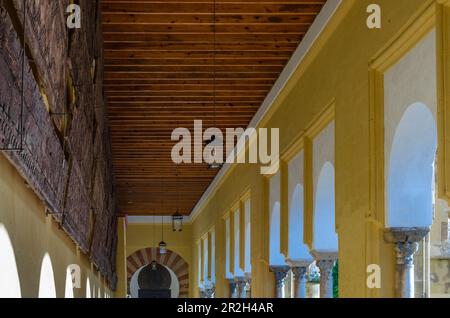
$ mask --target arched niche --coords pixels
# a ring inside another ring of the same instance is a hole
[[[387,228],[410,227],[427,227],[432,225],[433,221],[434,177],[434,166],[437,144],[437,128],[433,114],[425,104],[419,102],[411,105],[406,109],[396,128],[390,153],[387,175],[387,213],[386,224]]]
[[[56,290],[55,286],[54,275],[51,259],[49,254],[45,254],[42,262],[40,276],[39,287],[39,291],[38,298],[56,298]]]
[[[280,202],[275,202],[271,209],[270,220],[270,265],[283,265],[285,260],[280,251]]]
[[[303,172],[304,156],[304,152],[300,151],[288,164],[288,206],[289,220],[288,224],[289,228],[288,235],[288,246],[289,254],[288,256],[289,260],[304,261],[311,260],[311,256],[309,253],[309,249],[304,242],[303,238],[304,234],[304,189],[303,184],[304,176]]]
[[[319,251],[338,251],[338,238],[335,229],[335,191],[334,187],[335,181],[334,167],[330,162],[326,162],[321,169],[318,179],[314,201],[314,240],[313,242],[314,250]]]
[[[277,173],[270,179],[269,186],[270,187],[269,192],[269,228],[270,242],[269,249],[270,253],[269,262],[271,266],[285,266],[285,258],[281,251],[280,241],[281,231],[280,225],[281,223],[280,217],[281,217],[280,189],[280,173]]]
[[[19,276],[16,261],[13,247],[10,238],[6,229],[3,224],[0,224],[0,298],[21,298],[21,289]]]

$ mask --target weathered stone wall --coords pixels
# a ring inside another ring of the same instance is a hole
[[[44,202],[61,226],[98,268],[114,288],[116,281],[115,269],[116,225],[116,207],[113,180],[109,134],[103,97],[103,59],[100,23],[99,1],[87,0],[76,1],[82,9],[82,28],[70,30],[66,27],[66,10],[69,0],[47,1],[26,1],[25,20],[26,54],[23,76],[24,91],[22,88],[22,52],[23,0],[0,1],[0,148],[9,150],[4,152],[33,189]],[[22,109],[22,90],[24,94],[24,101]]]

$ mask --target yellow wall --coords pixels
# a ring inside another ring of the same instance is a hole
[[[126,229],[126,223],[125,218],[121,217],[118,220],[118,229],[117,233],[118,237],[118,241],[116,255],[116,268],[118,281],[115,296],[117,298],[127,298],[127,287],[128,283],[127,278],[127,243],[126,236],[127,238]]]
[[[155,226],[149,224],[129,223],[126,229],[126,254],[128,256],[139,250],[151,247],[157,245],[161,240],[161,224],[157,223],[158,219],[154,220],[157,224]],[[172,232],[172,225],[164,225],[164,240],[167,244],[167,248],[181,256],[189,265],[189,276],[192,278],[194,271],[192,260],[191,242],[192,240],[191,227],[189,224],[184,224],[182,232]],[[190,285],[190,295],[193,295],[193,287],[191,282]]]
[[[308,55],[286,86],[262,122],[262,127],[280,128],[280,148],[282,152],[312,124],[330,103],[334,101],[336,132],[336,218],[339,241],[340,297],[365,297],[371,295],[366,286],[367,246],[374,246],[376,251],[371,259],[382,266],[382,289],[372,295],[394,297],[394,255],[392,246],[385,244],[379,234],[382,229],[378,226],[373,227],[366,217],[370,209],[370,128],[369,64],[376,55],[417,12],[430,0],[376,0],[382,9],[382,30],[369,30],[366,25],[367,14],[366,10],[372,0],[344,0],[342,5]],[[268,222],[266,182],[259,172],[259,167],[247,165],[234,165],[221,184],[202,208],[200,213],[193,222],[192,235],[192,247],[195,263],[197,259],[195,242],[212,227],[216,226],[217,266],[217,296],[227,296],[227,285],[224,279],[225,265],[225,228],[222,217],[249,187],[251,191],[252,221],[252,294],[256,297],[274,297],[273,277],[268,268]],[[368,234],[374,230],[378,235],[375,242]],[[197,278],[193,277],[192,282],[196,284]]]
[[[0,154],[0,222],[7,230],[14,250],[20,282],[22,297],[33,298],[38,297],[41,266],[44,257],[47,252],[51,259],[53,269],[57,298],[65,298],[66,270],[69,265],[76,264],[81,267],[81,280],[82,284],[81,289],[74,289],[74,297],[85,297],[87,278],[89,278],[92,291],[91,295],[98,297],[98,289],[100,287],[102,298],[105,292],[112,294],[105,286],[104,281],[97,271],[92,268],[86,256],[80,254],[75,245],[52,220],[51,216],[45,217],[45,207],[32,190],[27,187],[24,180],[2,154]]]
[[[260,126],[271,128],[280,128],[280,148],[283,152],[309,128],[328,105],[333,102],[335,112],[336,142],[335,166],[336,170],[336,220],[339,239],[339,284],[341,297],[394,296],[394,255],[392,246],[383,242],[380,225],[369,217],[372,206],[371,189],[370,98],[369,65],[374,57],[392,40],[400,29],[426,4],[433,1],[421,0],[379,0],[375,2],[381,6],[383,23],[381,30],[370,30],[366,27],[367,7],[373,0],[343,0],[343,4],[277,99]],[[229,211],[250,188],[251,193],[252,223],[252,297],[274,297],[274,279],[268,268],[268,242],[267,180],[260,173],[259,166],[242,164],[233,166],[191,225],[185,225],[183,233],[173,233],[169,226],[165,226],[165,240],[168,244],[168,248],[183,257],[190,266],[190,295],[198,296],[197,284],[198,252],[195,243],[214,226],[216,233],[216,297],[228,297],[228,290],[225,278],[225,225],[222,216]],[[15,251],[23,297],[36,297],[38,292],[40,267],[44,253],[50,253],[55,275],[57,296],[64,297],[66,269],[69,264],[79,264],[83,271],[83,288],[75,292],[77,296],[84,296],[86,277],[90,277],[91,285],[101,286],[101,279],[95,274],[85,256],[79,255],[74,244],[55,226],[50,217],[45,218],[44,207],[32,191],[26,187],[23,180],[4,157],[0,155],[0,222],[7,228]],[[129,224],[119,241],[118,268],[123,274],[123,256],[127,256],[140,249],[153,246],[153,227],[143,224]],[[382,265],[382,287],[380,291],[368,291],[366,287],[366,268],[370,261]],[[156,226],[156,244],[161,239],[160,226]],[[307,236],[312,234],[310,229],[305,229]],[[305,219],[311,220],[313,216],[307,215]],[[123,279],[119,274],[119,287]]]

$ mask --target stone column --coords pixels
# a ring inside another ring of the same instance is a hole
[[[336,262],[338,256],[337,252],[323,252],[313,251],[312,253],[316,261],[316,264],[320,271],[320,298],[333,298],[333,280],[332,271]]]
[[[212,285],[208,288],[207,293],[207,298],[215,298],[215,286],[214,284],[210,284]]]
[[[245,291],[246,293],[245,298],[251,298],[251,274],[246,274],[246,282]]]
[[[230,297],[231,298],[238,298],[237,289],[236,283],[234,279],[227,279],[229,283]]]
[[[308,261],[304,260],[302,261],[286,260],[286,262],[290,267],[293,273],[294,281],[294,293],[293,298],[306,298],[307,293],[306,289],[307,279],[307,275],[308,269],[312,262],[313,261]]]
[[[294,277],[294,298],[306,298],[306,294],[307,274],[307,267],[293,267],[292,270]]]
[[[275,277],[275,292],[276,298],[283,298],[283,292],[286,276],[290,269],[289,266],[270,266],[270,270],[274,273]]]
[[[246,281],[245,277],[239,277],[235,279],[236,288],[236,292],[237,298],[246,298],[246,294],[245,287],[247,282]]]
[[[414,261],[414,255],[418,248],[418,244],[429,232],[431,228],[390,228],[385,231],[384,237],[386,242],[395,244],[396,260],[396,280],[395,284],[396,296],[398,298],[415,298]]]

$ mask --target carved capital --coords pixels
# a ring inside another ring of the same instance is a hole
[[[308,267],[294,267],[290,270],[292,270],[294,277],[295,280],[297,281],[301,281],[306,280],[307,272]]]
[[[275,283],[277,288],[283,286],[285,280],[288,272],[289,272],[290,268],[287,266],[271,266],[270,269],[274,274],[275,276]]]
[[[336,260],[332,259],[323,259],[321,260],[317,260],[316,263],[317,266],[320,270],[320,274],[322,279],[323,278],[325,280],[329,279],[332,274],[332,271],[335,264]]]
[[[417,252],[418,248],[418,243],[416,242],[398,242],[395,247],[397,264],[400,265],[413,265],[414,258],[414,254]]]

